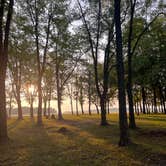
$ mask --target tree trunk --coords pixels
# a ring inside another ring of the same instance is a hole
[[[145,110],[146,100],[146,96],[144,87],[142,87],[141,92],[142,90],[142,94],[143,106],[143,114],[146,114],[146,108]]]
[[[73,101],[72,96],[70,96],[70,100],[71,110],[72,116],[74,114],[73,107]]]
[[[23,119],[22,110],[21,102],[20,93],[20,89],[18,86],[16,89],[17,96],[16,101],[17,99],[18,113],[18,119],[21,120]]]
[[[95,105],[96,109],[98,115],[99,113],[99,109],[97,104],[95,102]]]
[[[51,100],[49,98],[48,103],[48,117],[50,117],[50,104]]]
[[[46,118],[47,106],[47,101],[48,100],[44,99],[44,115]]]
[[[91,114],[91,95],[89,95],[88,98],[88,110],[90,116]]]
[[[33,118],[34,117],[33,112],[33,99],[31,99],[30,106],[30,117]]]
[[[159,91],[161,99],[161,100],[163,107],[163,111],[166,115],[166,110],[165,99],[163,94],[162,89],[163,88],[159,87]]]
[[[132,85],[132,59],[131,44],[132,40],[133,26],[133,20],[135,8],[135,0],[133,4],[133,1],[130,1],[130,18],[129,27],[128,44],[128,54],[127,52],[128,60],[128,72],[127,89],[128,100],[129,110],[129,128],[135,129],[136,127],[134,112],[133,104],[133,100]]]
[[[78,94],[76,97],[76,115],[78,116],[79,115],[78,110]]]
[[[131,78],[128,78],[128,82],[129,80],[127,87],[128,100],[129,106],[129,128],[134,129],[136,128],[135,117],[134,115],[133,102],[132,90],[131,85],[132,87],[130,80],[131,82]]]
[[[37,119],[37,123],[38,125],[42,125],[42,92],[41,81],[41,77],[39,74],[38,83],[38,110]]]
[[[4,142],[8,140],[7,127],[7,120],[6,105],[6,101],[5,86],[6,72],[7,68],[8,54],[8,43],[10,28],[11,21],[12,17],[14,2],[14,0],[10,0],[9,3],[7,10],[8,10],[7,16],[6,23],[3,22],[4,14],[5,4],[6,1],[2,0],[1,0],[0,5],[0,96],[1,94],[0,101],[0,142]],[[5,25],[4,31],[6,32],[3,32],[3,26]],[[4,39],[3,37],[4,34]]]
[[[91,115],[91,72],[89,69],[88,76],[88,107],[89,115]]]
[[[11,114],[12,106],[12,96],[10,96],[10,100],[9,103],[10,101],[9,106],[9,113],[8,118],[11,118]]]
[[[100,100],[101,114],[101,125],[103,126],[108,125],[106,117],[106,101],[104,97],[101,97]]]
[[[118,90],[119,108],[119,119],[120,133],[120,137],[119,146],[125,146],[129,143],[128,126],[127,120],[126,103],[125,89],[124,78],[124,68],[123,59],[122,42],[122,34],[121,30],[120,7],[120,0],[114,0],[114,17],[115,21],[116,37],[116,58],[117,66],[118,84]]]
[[[84,112],[83,103],[80,103],[82,114],[83,116]]]
[[[109,115],[110,113],[110,106],[109,108],[110,103],[108,99],[107,106],[107,111]]]
[[[57,98],[58,112],[58,120],[63,120],[62,112],[61,107],[61,96],[59,90],[57,92]]]
[[[2,66],[0,66],[0,95],[1,93],[0,102],[0,142],[3,142],[7,140],[8,139],[7,130],[7,123],[6,108],[6,103],[5,88],[5,71],[7,70],[2,69]],[[4,66],[3,68],[5,68]]]
[[[142,113],[143,112],[142,109],[142,105],[140,100],[139,104],[140,108],[140,112]]]

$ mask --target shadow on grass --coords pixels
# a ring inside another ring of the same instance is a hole
[[[106,144],[113,146],[116,148],[119,148],[117,147],[119,136],[119,131],[117,123],[110,122],[110,125],[108,126],[99,126],[97,123],[87,120],[80,122],[69,120],[64,120],[61,122],[57,122],[59,123],[72,126],[79,128],[80,132],[76,135],[74,136],[80,139],[85,139],[86,144],[92,145],[93,143],[89,141],[93,141],[95,139],[88,139],[92,137],[96,139],[104,140]],[[126,153],[127,154],[134,160],[136,160],[140,162],[144,162],[148,164],[152,164],[156,165],[161,164],[166,164],[166,154],[164,153],[156,153],[152,152],[153,145],[150,144],[153,142],[149,142],[149,146],[144,146],[140,140],[140,143],[138,144],[131,142],[131,143],[128,147],[122,148],[122,152]],[[140,132],[139,128],[138,130],[134,131],[131,132],[135,134],[136,134]],[[151,139],[151,135],[146,135],[146,139]],[[81,135],[79,134],[83,132],[87,132],[88,133],[87,135],[81,134]],[[109,153],[107,147],[102,148]],[[69,134],[68,137],[74,137]]]
[[[21,121],[23,120],[20,120],[16,119],[16,120],[8,125],[8,131],[9,131],[17,127],[20,122]]]
[[[40,166],[54,165],[59,166],[64,165],[104,165],[103,163],[107,163],[106,165],[132,165],[128,160],[137,161],[140,163],[148,163],[152,164],[153,162],[158,163],[163,165],[165,155],[157,153],[155,154],[151,152],[151,147],[145,147],[142,143],[136,144],[132,144],[127,147],[121,148],[117,146],[119,138],[119,132],[118,123],[116,122],[109,121],[110,125],[108,126],[99,126],[99,119],[85,118],[84,119],[72,120],[67,119],[62,121],[50,120],[44,120],[44,124],[41,126],[37,126],[34,119],[25,119],[22,121],[14,121],[9,127],[13,124],[15,129],[12,133],[13,137],[13,141],[9,145],[4,148],[0,147],[0,163],[8,165],[42,165]],[[132,130],[132,134],[136,134],[136,132]],[[152,161],[154,157],[156,161]]]

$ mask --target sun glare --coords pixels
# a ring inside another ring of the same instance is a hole
[[[29,93],[32,93],[30,94],[34,93],[35,88],[34,85],[30,85],[29,90],[28,88]]]

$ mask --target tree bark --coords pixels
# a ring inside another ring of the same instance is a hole
[[[115,21],[116,39],[116,58],[117,66],[118,84],[118,90],[119,108],[119,119],[120,133],[120,137],[119,146],[125,146],[129,144],[128,124],[127,121],[126,103],[125,92],[124,75],[124,68],[123,59],[122,42],[122,33],[121,29],[120,8],[120,0],[114,0],[114,17]]]
[[[70,96],[70,100],[71,110],[72,116],[74,114],[73,107],[73,101],[72,96]]]
[[[94,106],[95,105],[98,116],[99,114],[99,109],[97,104],[95,102]]]
[[[1,97],[0,98],[0,142],[4,142],[8,140],[7,127],[7,120],[6,105],[6,101],[5,86],[6,72],[7,68],[8,54],[8,42],[10,30],[10,26],[12,17],[14,2],[14,0],[10,0],[9,3],[7,10],[8,10],[7,16],[6,23],[4,23],[3,18],[4,18],[5,0],[1,0],[0,5],[0,93]],[[4,31],[6,32],[3,32],[3,26],[5,25]]]
[[[48,100],[44,99],[44,114],[45,118],[46,116],[47,112],[46,114],[47,110],[47,101]]]
[[[135,129],[136,127],[134,112],[133,104],[133,100],[132,85],[132,57],[131,46],[133,30],[133,20],[135,8],[135,4],[136,0],[134,0],[134,3],[133,0],[131,0],[130,3],[130,18],[129,27],[128,44],[128,55],[127,53],[128,59],[128,74],[127,91],[128,96],[129,112],[129,128]]]
[[[80,103],[82,115],[84,114],[84,112],[83,103]]]
[[[101,98],[100,99],[101,113],[101,125],[103,126],[108,125],[106,118],[106,99],[103,97]]]
[[[78,116],[79,115],[78,110],[78,93],[76,96],[76,115]]]
[[[156,90],[157,89],[153,88],[153,98],[154,102],[153,100],[154,104],[154,113],[156,114],[158,112],[157,107],[157,101],[156,97],[157,99],[156,94]]]
[[[18,120],[22,120],[23,119],[22,110],[21,101],[20,96],[20,92],[17,93],[17,98],[18,112]]]
[[[141,89],[142,93],[143,107],[143,114],[146,114],[146,107],[145,109],[146,105],[146,97],[145,88],[143,86]]]
[[[38,80],[38,108],[37,119],[37,123],[39,126],[42,125],[42,93],[41,80],[41,75],[37,76],[39,77]]]
[[[30,103],[30,117],[33,118],[34,117],[33,112],[33,100],[31,96]]]

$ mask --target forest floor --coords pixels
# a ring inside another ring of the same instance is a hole
[[[0,166],[12,166],[16,165],[21,166],[90,166],[112,166],[120,165],[125,166],[132,165],[130,166],[141,165],[159,165],[163,166],[166,165],[166,115],[144,115],[136,116],[137,125],[139,128],[135,131],[130,129],[130,135],[132,143],[127,147],[118,147],[119,134],[118,121],[118,114],[110,114],[108,118],[110,125],[106,127],[99,126],[100,118],[98,115],[87,116],[89,115],[79,116],[64,115],[64,121],[51,120],[43,118],[44,123],[42,127],[36,126],[36,121],[26,117],[22,120],[19,121],[13,118],[8,121],[8,128],[10,140],[7,144],[0,145]]]

